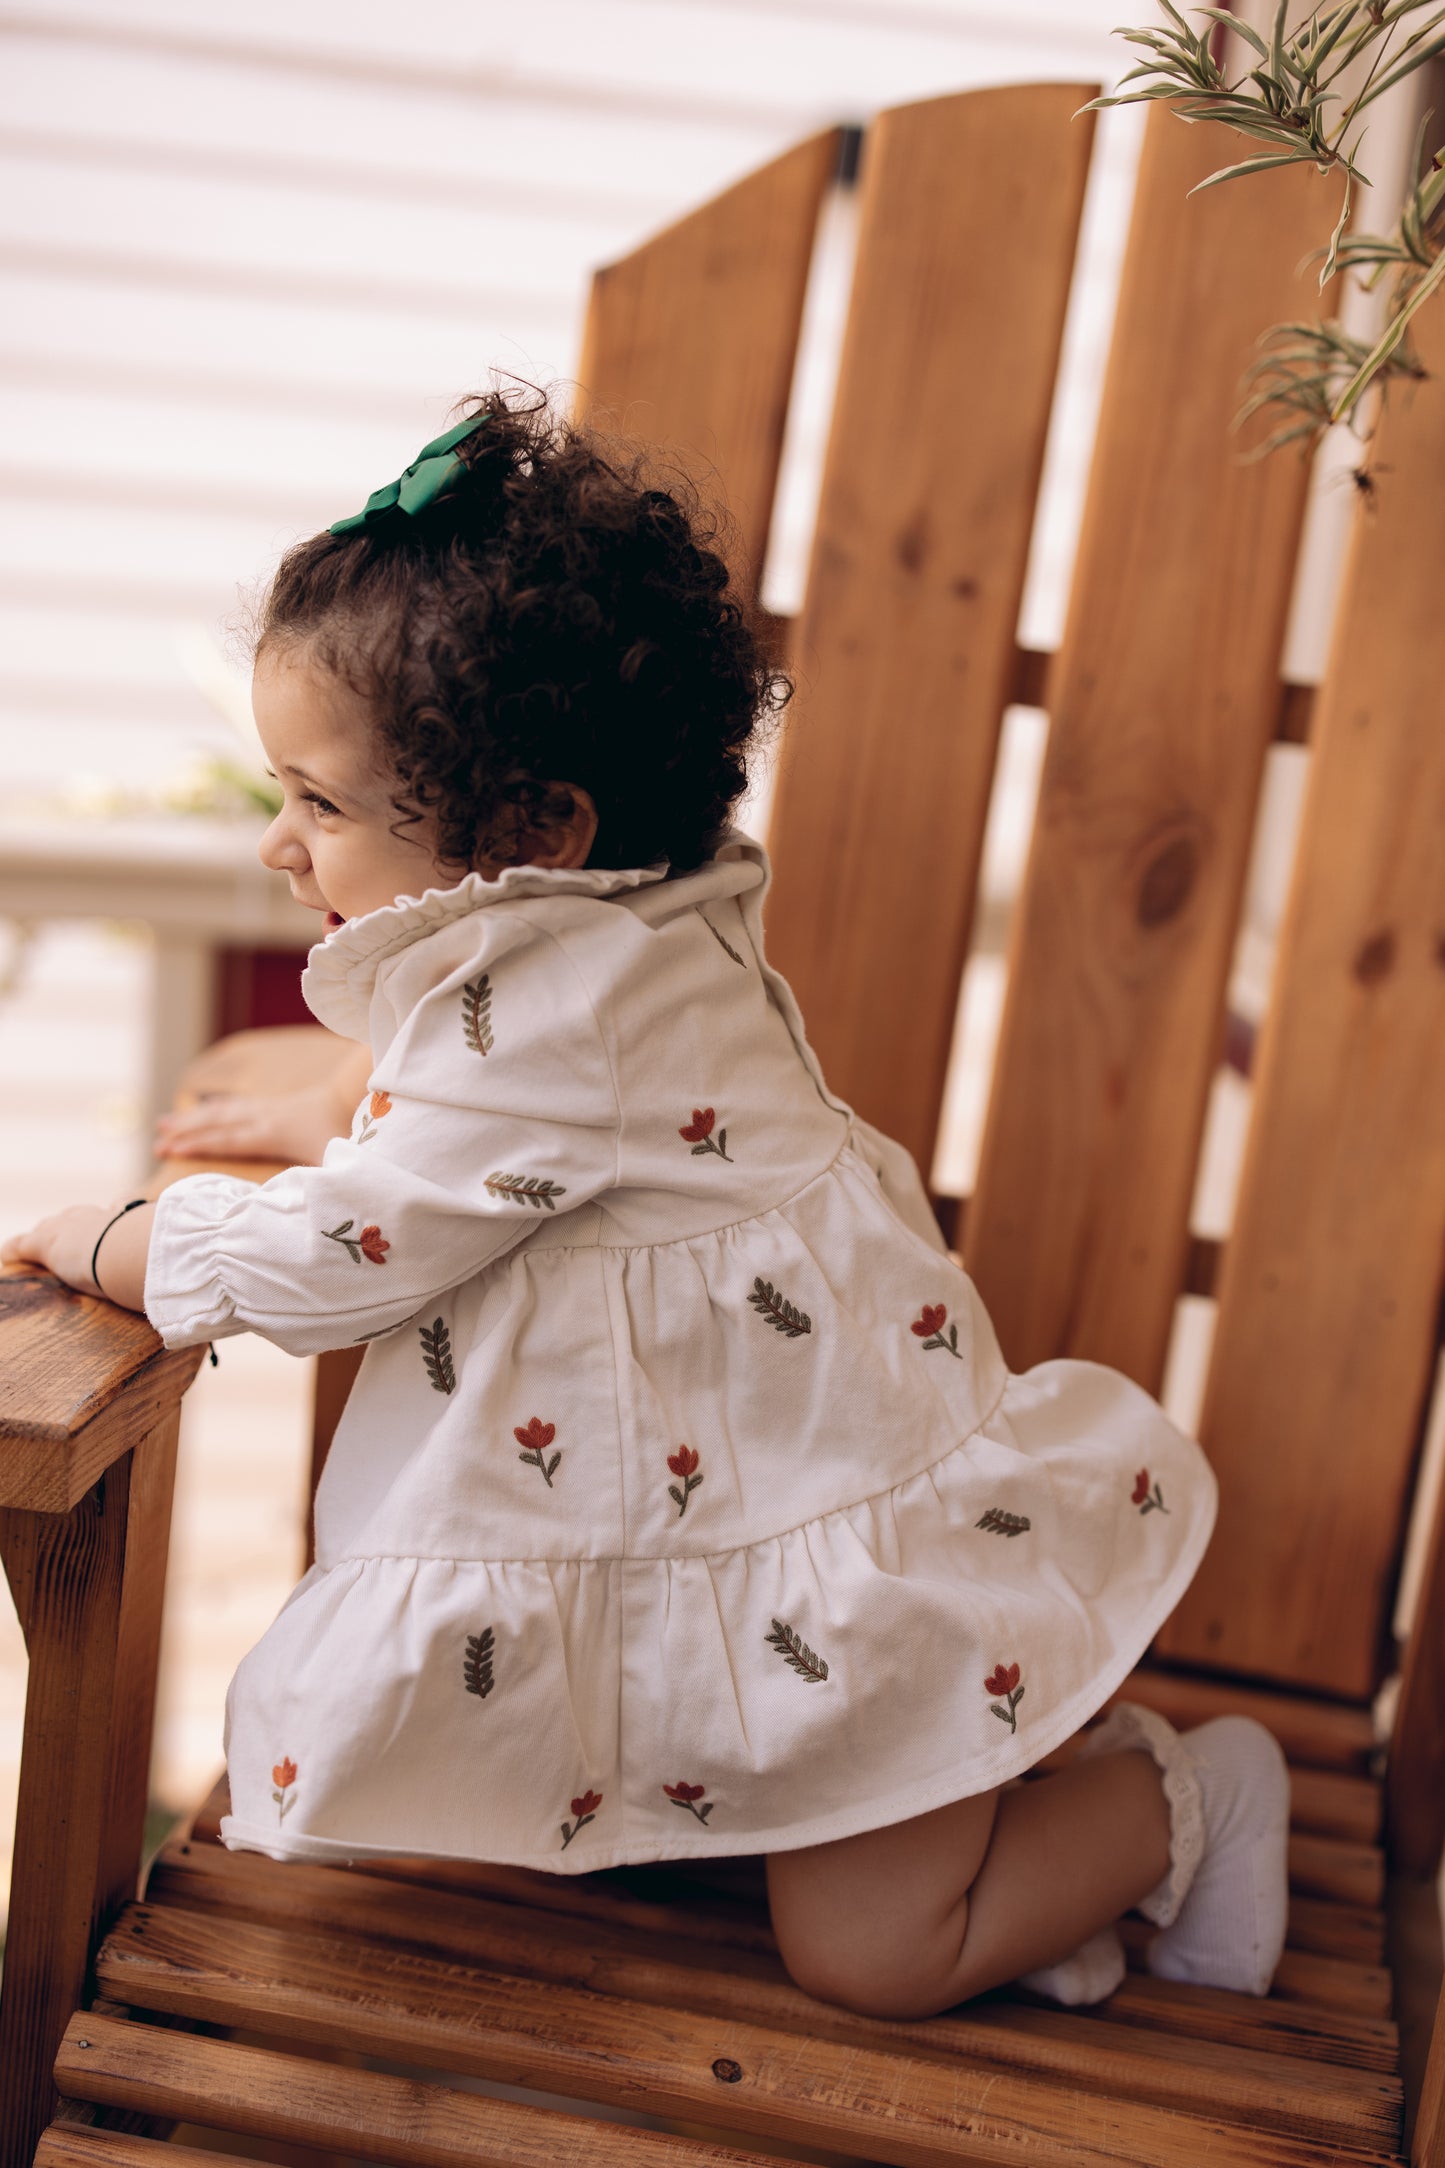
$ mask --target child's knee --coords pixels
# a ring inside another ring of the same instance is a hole
[[[882,1935],[849,1921],[842,1907],[826,1918],[815,1915],[790,1920],[777,1934],[780,1955],[792,1981],[807,1994],[871,2018],[906,2020],[932,2015],[960,2000],[954,1985],[967,1918],[967,1897],[958,1899],[950,1919],[937,1923],[931,1935],[920,1936],[914,1923],[900,1923],[900,1932]]]

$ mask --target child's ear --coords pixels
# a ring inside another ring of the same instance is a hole
[[[586,791],[575,785],[559,783],[552,786],[559,800],[565,792],[572,801],[571,812],[549,820],[545,828],[534,830],[524,838],[524,849],[519,861],[542,867],[571,869],[585,865],[596,836],[598,817],[594,802]]]

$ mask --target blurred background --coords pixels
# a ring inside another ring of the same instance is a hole
[[[124,1192],[147,1165],[150,1122],[185,1059],[221,1029],[284,1017],[310,919],[255,862],[244,604],[289,542],[360,506],[496,369],[565,388],[576,369],[589,274],[818,127],[972,85],[1047,78],[1108,85],[1127,59],[1110,26],[1149,18],[1141,0],[856,0],[410,0],[251,0],[243,11],[192,0],[24,0],[0,12],[0,1074],[0,1219],[8,1232],[60,1205]],[[227,1342],[186,1402],[154,1790],[177,1808],[202,1792],[220,1765],[224,1684],[298,1573],[310,1366],[249,1338]],[[1131,109],[1101,124],[1020,637],[1040,649],[1058,644],[1134,171],[1141,116]],[[968,1188],[1002,986],[1004,932],[1047,725],[1036,710],[1009,714],[985,872],[984,933],[965,988],[950,1110],[934,1178],[954,1192]],[[799,603],[849,272],[851,196],[842,183],[820,235],[762,598],[784,615]],[[1299,747],[1274,748],[1235,1005],[1262,998],[1302,771]],[[1318,678],[1348,490],[1330,490],[1326,455],[1286,674]],[[1248,1087],[1223,1075],[1196,1217],[1203,1232],[1224,1233]],[[9,1842],[24,1687],[24,1652],[8,1602],[0,1614],[0,1848]],[[1186,1333],[1169,1392],[1186,1423],[1192,1387]],[[766,827],[765,774],[747,816]]]

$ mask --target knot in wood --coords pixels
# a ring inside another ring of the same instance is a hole
[[[740,2082],[742,2075],[741,2066],[734,2060],[727,2058],[717,2058],[711,2065],[714,2076],[722,2082],[730,2084]]]
[[[1181,911],[1195,884],[1199,861],[1199,849],[1196,839],[1189,835],[1177,835],[1150,859],[1140,881],[1136,904],[1138,924],[1147,928],[1165,923]]]
[[[1393,930],[1386,928],[1368,937],[1361,945],[1355,957],[1352,968],[1354,977],[1363,985],[1375,984],[1386,977],[1393,968],[1396,958],[1397,942]]]

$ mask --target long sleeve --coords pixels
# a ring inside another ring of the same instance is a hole
[[[526,908],[494,908],[466,920],[460,932],[421,943],[400,958],[386,989],[402,1021],[379,1061],[350,1139],[332,1141],[321,1165],[291,1169],[260,1185],[209,1173],[183,1179],[161,1195],[146,1281],[146,1313],[170,1347],[250,1330],[299,1355],[347,1345],[384,1333],[506,1252],[550,1218],[583,1205],[616,1181],[619,1111],[607,1054],[587,992],[562,946]]]

